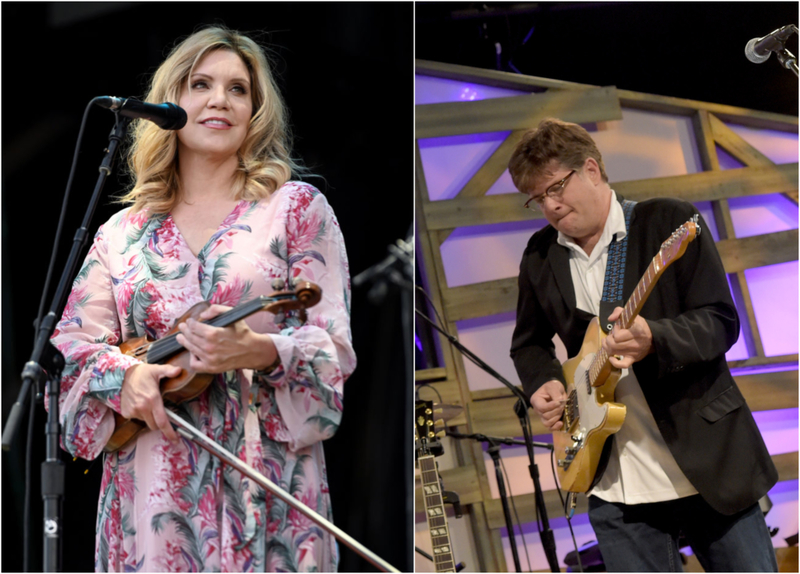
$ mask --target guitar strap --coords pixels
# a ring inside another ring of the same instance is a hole
[[[616,307],[623,307],[623,286],[628,240],[630,233],[630,221],[632,212],[636,202],[623,199],[622,204],[627,234],[621,241],[616,241],[616,233],[609,247],[608,257],[602,296],[599,309],[600,326],[607,335],[613,326],[607,319]],[[598,464],[589,492],[598,484],[604,473],[609,461],[615,435],[611,435],[603,446]]]
[[[623,200],[622,205],[627,233],[623,239],[617,242],[616,233],[609,246],[603,291],[600,303],[599,312],[600,326],[607,335],[613,326],[607,319],[616,307],[623,307],[623,288],[628,240],[630,233],[630,221],[635,201]]]

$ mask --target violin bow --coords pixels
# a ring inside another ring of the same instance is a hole
[[[176,431],[185,438],[193,441],[199,446],[240,472],[263,487],[291,507],[307,516],[381,571],[386,572],[400,572],[398,570],[372,552],[339,528],[287,493],[249,465],[203,434],[172,411],[166,409],[167,416],[176,427]]]

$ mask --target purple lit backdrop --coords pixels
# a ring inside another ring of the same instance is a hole
[[[516,276],[519,259],[529,236],[547,223],[542,220],[499,224],[455,229],[441,249],[447,283],[450,287]],[[797,353],[798,346],[798,267],[796,262],[751,269],[745,272],[765,353],[771,356]],[[508,132],[500,132],[418,140],[430,198],[434,201],[452,199],[504,139]],[[729,204],[737,238],[798,228],[798,207],[781,194],[730,199]],[[417,104],[449,102],[502,97],[524,93],[463,82],[417,76],[416,93]],[[798,441],[798,408],[753,413],[770,451],[775,454],[797,451]],[[797,162],[797,135],[730,126],[775,163]],[[770,493],[775,505],[768,521],[772,525],[781,524],[786,536],[797,531],[797,480],[778,483]],[[506,314],[458,322],[459,336],[469,347],[468,341],[481,341],[481,330],[491,330],[494,324],[506,324],[509,344],[513,323]],[[508,366],[507,345],[486,343],[484,349],[489,355],[484,358],[514,382],[519,382]],[[685,173],[695,172],[700,164],[695,143],[684,141]],[[715,240],[719,239],[710,202],[699,202],[697,206],[706,221]],[[566,538],[566,523],[552,521],[557,541],[564,538],[559,554],[565,554],[572,545]],[[728,360],[746,359],[748,355],[741,333],[740,338],[727,355]],[[514,193],[507,171],[489,193]],[[721,169],[741,168],[741,164],[718,147]],[[486,388],[477,371],[466,364],[471,389]],[[586,535],[580,545],[591,537],[591,529],[584,518],[578,518],[578,532]],[[785,370],[786,365],[743,370],[737,374]],[[540,543],[536,535],[526,538],[532,548]],[[535,532],[532,524],[523,527],[526,534]],[[618,181],[625,181],[624,174],[618,174]],[[503,534],[506,551],[508,534]],[[480,355],[482,349],[472,348]]]

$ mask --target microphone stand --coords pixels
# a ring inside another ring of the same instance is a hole
[[[776,51],[776,56],[783,67],[790,70],[794,72],[796,76],[799,76],[798,69],[797,58],[790,52],[784,48],[780,51]]]
[[[528,400],[524,393],[464,346],[453,336],[442,329],[417,309],[416,313],[440,333],[446,337],[450,344],[484,371],[499,381],[511,391],[519,400],[516,406],[520,408],[518,412],[523,429],[523,433],[529,459],[529,467],[533,481],[535,502],[537,515],[542,517],[542,526],[539,532],[543,549],[552,572],[560,572],[556,551],[554,536],[550,528],[543,496],[538,478],[538,469],[533,454],[533,448],[534,444],[531,440],[529,421],[527,410]],[[519,571],[518,557],[516,557],[516,543],[514,531],[510,527],[509,532],[509,540],[518,570]],[[498,476],[498,488],[500,488],[502,477]],[[495,461],[495,466],[499,465],[499,461]],[[504,506],[504,514],[506,510]]]
[[[32,386],[38,395],[41,382],[47,379],[47,392],[49,396],[48,416],[46,426],[46,459],[42,466],[42,495],[44,504],[43,551],[43,571],[54,572],[61,570],[62,547],[61,543],[62,519],[65,477],[64,463],[59,459],[59,439],[60,431],[58,406],[61,372],[64,365],[63,355],[50,343],[50,338],[66,304],[72,282],[77,270],[80,255],[88,238],[88,229],[105,183],[112,170],[116,150],[125,137],[130,119],[116,115],[116,123],[109,137],[109,143],[99,169],[100,173],[81,226],[75,235],[71,251],[53,298],[49,312],[37,326],[38,332],[34,350],[22,373],[23,384],[17,399],[13,406],[3,434],[2,448],[7,451],[12,443]]]
[[[521,573],[521,569],[508,502],[504,479],[500,465],[500,444],[528,446],[531,454],[533,446],[553,450],[553,444],[532,441],[529,434],[525,435],[527,440],[523,441],[507,438],[489,437],[479,433],[471,434],[464,434],[456,432],[448,432],[447,435],[458,439],[473,439],[491,445],[487,451],[493,459],[496,475],[496,479],[501,500],[507,530],[510,534],[510,544],[516,571]],[[535,484],[535,492],[540,492],[541,488]],[[537,496],[536,501],[537,508],[540,503]],[[522,404],[518,401],[517,405]]]

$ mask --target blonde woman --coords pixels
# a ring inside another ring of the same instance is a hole
[[[174,133],[144,122],[135,125],[129,163],[135,182],[123,200],[130,204],[100,227],[52,340],[66,357],[60,405],[64,447],[73,455],[89,459],[99,456],[114,430],[114,412],[147,422],[148,430],[117,452],[106,456],[98,510],[95,565],[98,571],[334,571],[337,563],[336,542],[321,528],[189,441],[179,438],[168,422],[159,392],[159,380],[178,374],[179,367],[146,364],[119,352],[119,343],[145,334],[160,339],[191,306],[204,300],[213,304],[199,319],[204,320],[251,299],[308,279],[322,287],[323,300],[309,311],[305,325],[292,317],[259,313],[224,329],[189,320],[181,324],[178,342],[190,351],[192,369],[217,375],[203,395],[176,408],[192,424],[326,518],[331,516],[321,441],[333,435],[340,421],[343,384],[357,364],[350,339],[348,263],[337,221],[325,199],[313,186],[289,180],[298,167],[292,162],[284,107],[262,50],[250,38],[216,26],[199,31],[179,44],[154,74],[147,102],[174,101],[188,112],[187,126]]]

